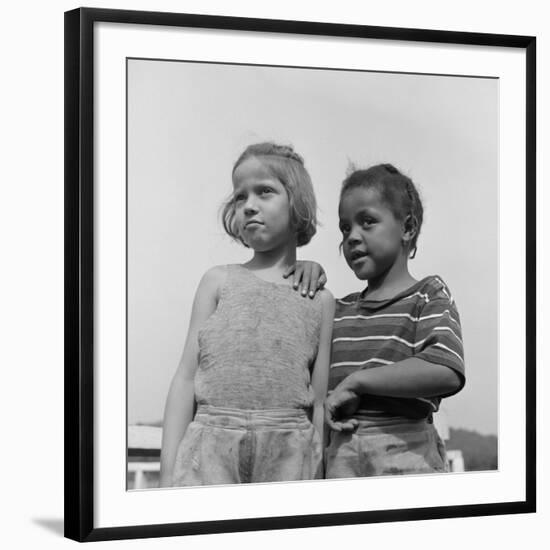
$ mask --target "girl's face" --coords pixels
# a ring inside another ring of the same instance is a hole
[[[267,251],[288,243],[295,238],[294,232],[291,228],[290,217],[290,205],[288,196],[285,186],[269,172],[259,159],[250,157],[237,166],[233,174],[233,179],[236,226],[243,241],[254,250],[260,252]]]
[[[345,259],[358,278],[362,280],[375,279],[388,272],[398,259],[404,252],[403,241],[404,230],[403,223],[396,218],[391,210],[381,201],[379,192],[375,189],[358,187],[350,190],[344,194],[339,206],[339,224],[343,237],[343,248]]]

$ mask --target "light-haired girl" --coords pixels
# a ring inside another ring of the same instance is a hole
[[[296,248],[308,243],[316,231],[316,203],[311,182],[302,158],[290,147],[264,143],[249,146],[236,161],[232,171],[233,192],[223,209],[223,225],[229,235],[253,251],[252,258],[246,264],[217,266],[205,272],[196,293],[183,355],[170,387],[165,409],[161,458],[161,486],[201,485],[312,479],[322,474],[323,401],[326,395],[334,301],[327,289],[306,301],[295,293],[289,279],[282,277],[296,260]]]

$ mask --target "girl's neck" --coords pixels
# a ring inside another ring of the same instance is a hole
[[[376,278],[369,279],[367,290],[364,297],[375,300],[385,300],[390,299],[411,286],[417,282],[415,278],[411,276],[408,270],[407,260],[405,257],[402,261],[398,261],[387,271]]]
[[[290,266],[295,265],[296,259],[296,247],[293,245],[284,245],[280,247],[266,251],[254,251],[254,255],[251,260],[244,264],[248,269],[260,271],[265,270],[284,273]]]

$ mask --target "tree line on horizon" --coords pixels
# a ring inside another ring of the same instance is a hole
[[[483,435],[476,431],[462,429],[450,428],[450,437],[446,444],[447,449],[454,449],[461,450],[463,457],[466,471],[479,471],[496,470],[498,467],[498,439],[496,435]]]

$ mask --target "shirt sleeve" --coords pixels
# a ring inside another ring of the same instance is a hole
[[[444,298],[431,299],[423,308],[418,320],[416,338],[416,351],[415,356],[431,363],[447,366],[457,373],[460,379],[460,386],[455,392],[440,397],[447,397],[456,393],[462,389],[465,383],[465,377],[464,356],[461,327],[458,311],[452,299]]]

